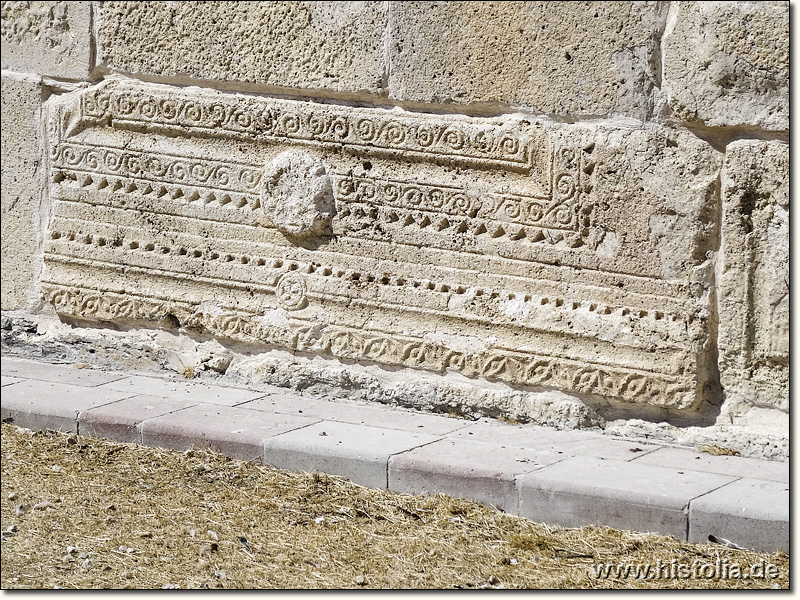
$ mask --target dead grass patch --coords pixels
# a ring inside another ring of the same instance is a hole
[[[32,432],[3,423],[2,428],[2,544],[2,588],[350,588],[696,588],[789,587],[788,555],[747,552],[710,544],[694,545],[663,536],[597,527],[569,529],[536,523],[475,503],[443,496],[405,495],[362,488],[342,478],[317,473],[298,474],[232,459],[205,449],[183,453],[52,432]],[[746,564],[765,561],[778,567],[780,577],[755,580],[708,578],[669,579],[597,578],[592,564],[637,564],[715,562],[719,559]]]

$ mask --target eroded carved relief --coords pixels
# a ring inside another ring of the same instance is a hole
[[[619,135],[505,118],[448,117],[201,92],[111,80],[51,106],[51,192],[55,206],[46,244],[43,295],[60,314],[76,319],[174,324],[253,344],[372,363],[402,366],[526,386],[557,388],[594,397],[677,408],[696,407],[708,385],[703,358],[707,341],[708,291],[693,265],[676,278],[662,275],[656,242],[645,248],[656,256],[637,256],[625,241],[650,240],[649,216],[678,214],[643,183],[629,205],[614,198],[617,169],[630,178],[652,162],[646,153],[597,177],[598,166],[612,157],[598,142]],[[708,195],[696,177],[717,181],[713,151],[698,148],[708,166],[688,183],[677,176],[669,183],[687,206],[703,210]],[[645,139],[649,132],[626,133]]]
[[[333,193],[330,179],[324,165],[303,152],[284,152],[266,165],[261,200],[261,206],[276,228],[285,233],[300,237],[325,234],[334,211]]]

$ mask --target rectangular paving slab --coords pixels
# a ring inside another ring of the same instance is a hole
[[[227,455],[246,460],[257,460],[261,458],[263,441],[269,437],[316,423],[315,419],[308,417],[273,414],[243,408],[206,404],[200,404],[165,415],[143,421],[140,425],[143,445],[183,450],[189,449],[193,445],[200,447],[212,447]]]
[[[441,439],[440,437],[422,433],[413,433],[363,425],[324,421],[314,425],[270,438],[264,443],[263,462],[275,467],[306,472],[318,471],[346,477],[360,485],[375,488],[386,489],[388,484],[388,460],[392,456]]]
[[[636,463],[657,465],[680,469],[684,469],[742,477],[788,483],[789,479],[789,462],[770,461],[733,456],[718,456],[687,449],[679,448],[662,447],[652,452],[636,457]]]
[[[624,529],[659,532],[686,541],[688,533],[688,507],[691,500],[733,481],[734,477],[616,460],[577,456],[517,477],[517,483],[520,495],[520,515],[531,519],[571,527],[599,524]]]
[[[143,421],[184,409],[196,404],[189,400],[176,400],[168,398],[141,395],[128,398],[109,404],[81,412],[78,418],[78,434],[106,438],[128,443],[141,443],[141,435],[138,425]]]
[[[771,553],[777,549],[789,552],[790,491],[788,483],[748,479],[740,479],[691,501],[689,517],[689,541],[700,543],[707,542],[709,535],[725,538],[745,548]]]
[[[178,381],[153,377],[131,376],[108,384],[102,387],[124,391],[132,391],[137,394],[157,396],[179,400],[190,400],[195,403],[202,403],[232,406],[264,396],[264,392],[229,387],[225,387],[194,381]]]
[[[299,414],[316,417],[325,420],[364,425],[438,435],[446,434],[467,426],[468,422],[458,419],[400,410],[384,406],[367,406],[342,402],[337,402],[321,399],[313,399],[297,395],[284,394],[286,395],[275,395],[252,401],[242,405],[248,408],[291,414]]]
[[[3,420],[12,419],[15,424],[37,430],[51,429],[77,433],[77,417],[83,411],[114,402],[133,395],[133,393],[95,387],[84,387],[75,385],[45,381],[27,380],[3,388],[0,412]]]
[[[98,386],[125,378],[125,373],[103,371],[87,368],[77,368],[71,365],[43,363],[3,357],[0,363],[0,371],[3,376],[7,376],[91,387]]]
[[[518,508],[518,495],[515,483],[516,476],[564,459],[554,452],[529,449],[461,439],[445,439],[389,458],[389,490],[414,494],[426,492],[431,493],[443,492],[449,495],[485,503],[507,512],[516,512]]]

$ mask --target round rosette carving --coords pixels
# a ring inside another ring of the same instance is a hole
[[[262,180],[261,205],[263,211],[279,231],[287,235],[300,238],[325,235],[329,233],[330,221],[335,211],[334,197],[331,179],[324,164],[307,153],[298,151],[286,151],[267,163]]]
[[[287,310],[298,310],[303,308],[308,305],[307,296],[307,285],[303,277],[297,274],[291,273],[286,273],[278,281],[276,288],[276,295],[280,306]]]

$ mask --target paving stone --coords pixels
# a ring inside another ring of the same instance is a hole
[[[93,387],[120,380],[126,377],[124,373],[103,371],[86,368],[76,368],[70,365],[42,363],[17,359],[3,358],[1,370],[2,375],[41,381],[47,381],[87,387]]]
[[[247,460],[256,460],[261,457],[263,441],[267,438],[315,423],[316,419],[300,416],[278,415],[243,408],[206,404],[200,404],[162,416],[143,421],[140,425],[143,445],[185,450],[194,445],[201,447],[212,447],[227,455]]]
[[[77,433],[77,417],[80,412],[120,400],[133,394],[132,393],[100,388],[90,388],[62,383],[28,380],[3,388],[1,411],[3,420],[10,418],[17,425],[37,430],[50,429]]]
[[[0,387],[3,387],[24,381],[24,379],[22,378],[4,376],[0,376]]]
[[[465,421],[443,417],[399,410],[388,407],[376,407],[306,398],[298,395],[287,395],[280,396],[275,395],[246,403],[243,406],[257,410],[266,410],[288,414],[299,414],[316,417],[325,420],[379,427],[438,435],[446,434],[467,426]]]
[[[81,412],[78,418],[78,433],[82,435],[106,438],[128,443],[141,443],[141,436],[138,426],[142,421],[175,412],[193,405],[191,400],[180,400],[151,396],[135,396]]]
[[[126,391],[133,391],[138,394],[157,396],[179,400],[190,400],[194,403],[203,403],[227,406],[232,406],[264,396],[263,392],[205,384],[198,382],[189,382],[139,376],[131,376],[103,386],[112,389]]]
[[[314,425],[270,438],[264,444],[263,462],[276,467],[305,472],[318,471],[346,477],[358,484],[374,488],[386,489],[388,485],[388,461],[391,456],[441,439],[430,434],[412,433],[362,425],[324,421]]]
[[[595,432],[579,430],[571,430],[565,431],[550,429],[533,425],[513,425],[501,423],[494,421],[482,421],[473,423],[448,435],[447,437],[460,438],[483,442],[500,443],[521,447],[540,447],[546,444],[593,440],[600,438],[601,434]]]
[[[657,465],[679,469],[685,469],[748,478],[789,483],[789,462],[768,461],[734,456],[715,456],[686,449],[662,447],[653,452],[639,456],[635,459],[637,463]]]
[[[389,458],[389,490],[414,494],[425,492],[433,494],[439,492],[488,504],[507,512],[516,512],[518,508],[518,495],[515,484],[516,476],[564,459],[553,452],[536,450],[461,439],[444,439]]]
[[[729,476],[626,462],[617,460],[577,456],[518,477],[517,482],[520,495],[520,515],[531,519],[571,527],[599,524],[624,529],[659,532],[683,540],[687,539],[688,525],[688,505],[691,500],[733,481]]]
[[[752,479],[740,479],[691,501],[689,517],[689,541],[701,543],[708,541],[709,535],[725,538],[743,547],[764,552],[773,552],[777,550],[789,551],[790,492],[788,483],[775,482]]]

